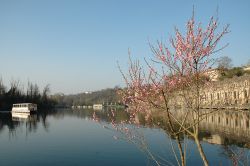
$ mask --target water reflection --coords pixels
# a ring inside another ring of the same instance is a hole
[[[0,113],[0,138],[6,138],[6,134],[9,134],[9,139],[13,140],[13,137],[20,141],[22,134],[26,136],[32,135],[33,140],[39,140],[43,134],[42,141],[45,139],[51,140],[56,135],[55,132],[59,132],[55,142],[44,144],[52,147],[57,145],[58,138],[68,140],[66,135],[69,131],[65,132],[64,129],[76,130],[72,133],[72,137],[75,138],[80,137],[80,133],[82,132],[82,137],[86,137],[91,133],[96,133],[93,135],[97,135],[104,129],[96,130],[95,126],[95,122],[92,121],[94,110],[84,109],[86,110],[72,109],[58,109],[56,110],[44,110],[40,111],[36,114],[23,114],[17,113],[11,114],[11,112]],[[242,156],[250,147],[250,129],[249,127],[250,113],[247,111],[225,110],[221,110],[209,116],[201,122],[200,129],[201,130],[200,139],[204,142],[211,144],[216,144],[212,147],[220,147],[217,153],[221,154],[216,162],[224,156],[225,158],[234,160],[237,156],[236,155]],[[161,129],[160,131],[168,134],[169,132],[166,116],[165,116],[163,112],[153,114],[150,121],[145,121],[145,116],[141,115],[137,115],[136,119],[142,128],[148,128]],[[108,114],[111,114],[110,110],[99,110],[95,112],[101,123],[109,124],[112,120]],[[117,123],[128,120],[130,116],[123,110],[116,110],[114,120]],[[70,126],[74,122],[74,129]],[[61,144],[67,145],[67,141]],[[85,127],[85,134],[83,131]],[[31,143],[29,141],[26,145]],[[60,133],[62,130],[62,136]],[[185,137],[183,134],[183,140]],[[83,141],[83,146],[85,146]],[[222,145],[224,146],[217,146]],[[238,148],[243,147],[245,148]]]
[[[41,110],[36,113],[31,114],[29,113],[22,113],[0,112],[0,135],[2,130],[4,130],[6,126],[10,132],[8,133],[12,133],[19,128],[25,126],[28,132],[36,132],[38,124],[41,123],[43,127],[46,131],[49,131],[50,121],[48,121],[48,118],[51,117],[58,119],[62,119],[65,117],[73,117],[83,119],[87,119],[92,120],[92,115],[93,117],[94,110],[90,109],[81,110],[75,109],[58,109],[54,110]],[[101,111],[96,111],[97,116],[99,117],[101,121],[106,122],[110,122],[111,120],[108,116],[108,112],[111,110],[99,110]],[[118,122],[125,119],[128,119],[128,114],[126,113],[122,110],[117,110],[115,119]]]
[[[204,141],[212,144],[229,145],[236,145],[242,147],[250,148],[250,112],[246,111],[226,110],[221,110],[207,117],[201,122],[200,129],[201,130],[200,139]],[[41,111],[36,114],[22,113],[12,113],[10,112],[0,113],[0,132],[4,129],[5,125],[9,130],[9,132],[13,132],[18,128],[24,125],[29,132],[35,132],[39,123],[41,123],[44,129],[48,132],[49,126],[49,121],[46,119],[49,117],[53,117],[59,119],[63,119],[65,116],[70,117],[74,117],[84,119],[92,119],[93,114],[94,110],[89,109],[83,110],[77,110],[61,109],[59,110],[45,110]],[[138,115],[137,120],[141,125],[146,126],[152,128],[160,128],[164,130],[168,133],[167,120],[163,113],[159,114],[152,115],[152,121],[145,121],[145,117]],[[125,111],[121,110],[117,110],[114,119],[118,123],[121,121],[125,121],[129,119],[129,115]],[[104,122],[111,122],[109,115],[108,117],[109,110],[104,110],[100,111],[95,111],[99,119]]]
[[[31,113],[16,113],[8,112],[0,113],[0,135],[2,130],[6,130],[4,129],[7,128],[9,132],[10,139],[13,137],[18,137],[17,133],[16,135],[16,130],[18,130],[20,128],[25,127],[25,130],[27,136],[29,133],[36,132],[38,127],[38,123],[41,123],[46,132],[47,131],[48,131],[49,124],[46,119],[47,119],[47,116],[52,114],[56,114],[57,111],[43,111],[37,114],[35,113],[29,114]]]
[[[210,134],[210,136],[208,137],[204,137],[203,140],[209,142],[209,143],[225,145],[232,145],[234,144],[243,147],[250,148],[250,129],[249,125],[250,121],[250,112],[248,111],[225,110],[221,110],[207,117],[201,123],[201,130]]]
[[[10,113],[12,114],[12,121],[21,121],[19,122],[26,121],[28,122],[33,121],[37,121],[37,114],[25,113],[19,113],[14,112]]]
[[[200,140],[204,141],[211,144],[226,145],[236,145],[240,147],[250,148],[250,111],[228,110],[218,110],[213,113],[208,115],[205,119],[201,121],[199,129],[201,134],[199,136]],[[146,121],[144,115],[137,115],[136,118],[137,123],[139,123],[149,127],[160,127],[168,133],[169,131],[167,117],[164,112],[159,112],[151,115],[151,121]],[[204,112],[208,112],[212,110],[203,110]],[[181,117],[183,113],[179,112]],[[192,121],[190,118],[189,120],[191,123]]]

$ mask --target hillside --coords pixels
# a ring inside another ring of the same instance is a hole
[[[98,91],[96,91],[88,93],[83,93],[67,95],[61,94],[56,94],[52,96],[53,99],[57,101],[58,105],[62,107],[76,105],[92,105],[96,103],[110,102],[109,103],[119,102],[120,100],[117,94],[117,92],[118,88],[107,88],[109,89],[105,89]]]

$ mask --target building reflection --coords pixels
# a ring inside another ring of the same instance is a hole
[[[199,137],[202,141],[207,142],[212,144],[227,145],[237,145],[237,146],[250,148],[250,112],[246,110],[226,110],[224,109],[220,110],[216,110],[206,109],[201,111],[203,114],[207,114],[201,122],[199,127],[200,133]],[[167,116],[165,112],[153,112],[150,118],[146,117],[142,115],[137,115],[135,119],[136,123],[148,126],[149,127],[158,127],[166,131],[166,133],[170,133],[169,132]],[[174,112],[175,116],[181,119],[186,112],[183,110],[179,110]],[[191,116],[186,119],[188,119],[188,123],[192,124],[192,118]],[[180,128],[178,124],[176,124],[176,128]],[[151,119],[151,122],[150,122],[145,119]]]
[[[242,147],[250,148],[250,111],[224,110],[219,110],[214,113],[209,115],[200,122],[200,139],[204,141],[212,144],[229,145],[236,145]],[[51,116],[57,119],[62,119],[66,116],[92,120],[93,116],[93,110],[70,110],[66,109],[64,110],[42,111],[37,114],[22,114],[0,113],[0,135],[2,130],[4,130],[4,126],[7,126],[10,132],[13,132],[17,128],[25,125],[28,132],[36,132],[36,131],[40,122],[44,128],[47,132],[50,125],[49,124],[48,117]],[[140,125],[155,128],[161,128],[168,133],[168,125],[166,117],[163,113],[158,113],[152,114],[152,121],[150,122],[146,121],[144,116],[138,115],[136,119]],[[110,123],[112,120],[108,114],[112,114],[107,110],[105,111],[97,111],[95,112],[98,117],[102,122],[106,123]],[[115,121],[118,123],[122,121],[128,121],[129,116],[124,110],[120,110],[115,112]],[[211,110],[203,110],[208,112]]]
[[[215,144],[237,144],[246,147],[250,148],[250,112],[248,111],[225,110],[224,110],[220,110],[206,117],[200,124],[200,128],[203,132],[207,132],[211,135],[207,137],[203,137],[202,140]]]

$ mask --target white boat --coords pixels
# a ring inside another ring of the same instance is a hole
[[[94,104],[93,107],[94,110],[102,110],[103,109],[103,105],[101,104]]]
[[[27,113],[36,112],[37,110],[37,105],[33,103],[16,103],[18,104],[13,104],[12,111],[12,112],[21,113]]]

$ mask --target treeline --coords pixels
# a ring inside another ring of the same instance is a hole
[[[0,79],[0,111],[3,110],[11,110],[13,104],[16,103],[35,103],[38,105],[38,109],[47,108],[52,108],[57,103],[53,99],[49,97],[49,94],[50,90],[49,85],[46,85],[42,91],[42,93],[39,89],[38,85],[30,82],[29,81],[26,90],[22,87],[19,81],[13,81],[10,83],[10,87],[8,90],[7,88],[3,83],[2,79]]]
[[[239,77],[245,75],[250,75],[250,58],[246,64],[238,67],[233,67],[232,63],[232,59],[226,56],[223,56],[218,59],[218,67],[220,74],[219,79],[222,80],[235,77]]]
[[[220,74],[221,74],[219,78],[221,80],[223,80],[227,78],[239,77],[245,75],[250,75],[250,69],[246,69],[248,68],[246,67],[235,67],[228,69],[229,68],[224,68],[220,69]],[[250,66],[248,67],[250,68]]]
[[[86,93],[82,93],[71,95],[67,95],[61,94],[63,93],[53,95],[52,98],[59,104],[56,106],[65,107],[69,107],[73,105],[86,105],[101,104],[105,102],[106,103],[119,103],[120,99],[118,93],[117,95],[117,91],[120,89],[116,87],[115,88],[111,88],[105,89],[98,91]]]

